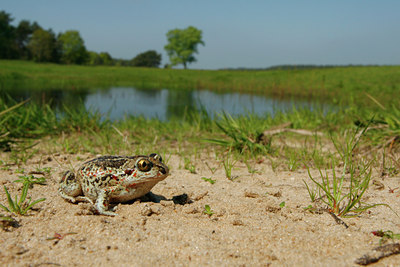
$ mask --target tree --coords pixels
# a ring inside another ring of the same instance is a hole
[[[29,50],[28,48],[27,48],[31,38],[33,32],[41,27],[35,22],[31,24],[30,22],[26,20],[21,20],[23,21],[20,21],[15,31],[15,38],[18,49],[19,57],[21,59],[30,59]]]
[[[107,66],[113,65],[114,62],[111,56],[108,52],[100,52],[99,57],[101,58],[103,66],[104,65],[109,65]]]
[[[92,65],[100,65],[102,64],[102,60],[98,53],[97,53],[93,51],[88,51],[88,59],[87,64]]]
[[[133,58],[131,63],[132,63],[133,66],[142,67],[153,67],[158,68],[161,62],[161,60],[162,56],[155,51],[154,50],[150,50],[139,54],[134,58]]]
[[[88,53],[84,44],[84,42],[80,35],[78,31],[73,30],[69,30],[59,35],[58,40],[60,42],[61,50],[61,62],[68,64],[82,64],[86,62],[88,57]]]
[[[114,65],[114,60],[110,55],[108,52],[105,52],[97,53],[93,51],[89,51],[88,54],[88,59],[87,64],[92,65]]]
[[[51,29],[47,31],[40,28],[33,32],[33,33],[27,46],[29,50],[34,61],[39,62],[57,62],[59,58],[59,51],[56,37],[54,33],[53,33]]]
[[[16,58],[18,53],[17,54],[17,49],[15,41],[15,27],[10,24],[12,23],[13,19],[10,14],[9,14],[4,11],[0,11],[0,58],[7,59],[12,58]]]
[[[205,45],[202,39],[202,31],[190,25],[187,29],[178,29],[170,30],[167,34],[168,44],[164,48],[168,54],[171,62],[171,66],[182,64],[186,70],[187,64],[197,61],[193,54],[198,53],[197,46],[200,44]]]

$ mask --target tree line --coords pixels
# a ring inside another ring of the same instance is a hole
[[[36,62],[47,62],[67,64],[106,65],[137,66],[150,67],[158,67],[161,63],[161,55],[154,50],[150,50],[139,54],[130,60],[112,58],[108,52],[96,52],[87,50],[85,46],[84,41],[78,30],[70,30],[56,34],[50,29],[44,29],[36,22],[31,22],[27,20],[21,20],[16,27],[12,25],[13,19],[10,14],[4,11],[0,11],[0,59],[11,59],[32,60]]]
[[[161,63],[162,55],[153,50],[149,50],[139,54],[130,60],[112,58],[108,52],[96,52],[87,50],[85,46],[84,41],[78,30],[70,30],[56,34],[51,29],[45,30],[36,22],[31,22],[27,20],[21,20],[16,27],[11,24],[13,20],[10,14],[4,11],[0,11],[0,59],[11,59],[32,60],[36,62],[48,62],[68,64],[103,65],[135,66],[142,67],[158,67]],[[170,67],[182,64],[185,70],[189,64],[197,61],[193,54],[198,53],[197,47],[199,44],[206,45],[202,39],[202,31],[192,26],[190,26],[185,29],[175,29],[168,31],[166,35],[168,44],[164,46],[170,60],[170,64],[166,64],[165,67]]]

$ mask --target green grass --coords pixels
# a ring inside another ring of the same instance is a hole
[[[155,69],[109,66],[85,66],[46,64],[41,64],[23,61],[0,60],[0,90],[28,88],[35,89],[51,89],[55,88],[62,89],[105,88],[120,86],[130,86],[140,88],[164,88],[185,90],[198,89],[206,89],[216,91],[225,91],[248,92],[286,98],[294,97],[299,98],[315,98],[324,99],[329,102],[351,104],[371,104],[372,100],[365,93],[386,104],[392,103],[397,104],[395,98],[400,88],[400,66],[380,66],[320,68],[281,70],[240,71],[236,70],[192,70],[170,69]]]
[[[32,187],[33,184],[37,184],[44,185],[46,184],[46,178],[44,177],[36,177],[32,175],[27,175],[25,176],[19,176],[19,179],[18,179],[13,182],[18,182],[24,184],[22,185],[28,184],[29,187]]]
[[[205,205],[203,213],[209,215],[207,216],[212,216],[214,213],[214,211],[212,211],[210,206],[209,205]]]
[[[14,164],[20,165],[30,159],[37,151],[38,139],[48,136],[52,138],[54,144],[48,151],[55,153],[61,152],[66,153],[118,154],[123,153],[137,154],[158,152],[168,155],[175,152],[183,157],[186,170],[196,172],[196,155],[206,147],[213,147],[218,154],[222,155],[230,149],[234,157],[245,162],[266,155],[274,165],[274,169],[282,167],[294,171],[307,165],[324,167],[329,166],[328,159],[330,155],[322,150],[328,136],[342,136],[345,131],[354,129],[359,125],[365,125],[373,112],[361,108],[351,107],[327,111],[319,109],[309,110],[305,108],[261,116],[249,113],[250,114],[235,117],[225,114],[213,118],[204,110],[187,112],[182,119],[174,118],[166,122],[155,119],[128,116],[120,121],[111,122],[95,112],[85,110],[82,105],[75,109],[66,108],[60,115],[56,115],[48,104],[40,105],[33,102],[21,103],[9,100],[0,99],[0,149],[11,152],[10,157]],[[378,111],[365,134],[368,145],[378,146],[393,141],[390,145],[396,145],[396,137],[400,131],[400,126],[397,122],[397,115],[400,111],[397,107]],[[285,123],[292,130],[300,129],[312,132],[316,131],[325,135],[304,137],[293,133],[282,133],[271,136],[268,142],[259,140],[260,134],[267,130]],[[220,160],[221,166],[226,167],[227,175],[231,176],[230,159]],[[291,141],[302,142],[302,146],[297,148],[285,145],[281,142]],[[395,167],[397,163],[388,156],[387,161],[388,168]],[[187,143],[196,144],[188,151]],[[161,144],[157,146],[159,151],[154,151],[155,144]],[[210,167],[211,173],[216,170]]]
[[[189,171],[190,171],[190,173],[194,174],[198,173],[196,171],[196,167],[193,162],[192,162],[190,158],[183,156],[184,164],[184,168]]]
[[[203,180],[210,183],[211,184],[213,184],[217,181],[212,179],[213,178],[202,177],[202,181]]]
[[[8,191],[6,186],[4,186],[4,190],[7,197],[8,203],[8,207],[1,204],[0,203],[0,208],[10,213],[14,213],[20,215],[25,215],[32,207],[38,203],[46,200],[45,198],[41,198],[32,202],[30,196],[26,202],[28,190],[30,186],[30,183],[24,183],[20,197],[18,201],[18,197],[16,194],[14,201]]]
[[[71,132],[77,132],[85,130],[99,131],[107,124],[107,120],[102,121],[99,113],[86,111],[83,105],[73,109],[65,107],[58,116],[51,108],[49,104],[40,105],[29,101],[25,101],[18,103],[11,99],[6,99],[0,98],[0,148],[10,148],[10,146],[20,143],[24,140],[38,138],[62,132],[66,133]],[[20,153],[25,151],[27,147],[22,147]]]
[[[346,137],[343,144],[338,141],[333,141],[340,159],[341,167],[341,171],[338,175],[336,169],[340,165],[335,158],[331,159],[332,164],[330,174],[326,169],[324,173],[318,166],[320,181],[313,177],[309,168],[308,171],[309,178],[316,187],[312,188],[304,181],[312,203],[316,200],[317,191],[320,199],[329,207],[329,211],[339,216],[346,217],[351,217],[356,216],[374,207],[383,205],[391,208],[386,204],[382,203],[376,204],[367,204],[363,202],[364,195],[368,188],[371,178],[373,160],[368,160],[365,158],[357,158],[356,148],[368,128],[368,124],[364,129],[355,131],[350,136]]]
[[[232,171],[234,167],[237,162],[236,158],[235,160],[234,157],[236,155],[232,155],[231,150],[229,150],[223,157],[222,164],[224,168],[226,178],[227,178],[232,181],[238,177],[233,176]]]
[[[205,141],[218,145],[224,146],[230,149],[232,148],[241,152],[247,151],[252,154],[257,153],[267,153],[271,152],[270,143],[266,144],[262,144],[257,142],[257,138],[262,132],[264,130],[268,128],[268,124],[266,123],[259,124],[260,120],[257,120],[257,117],[251,116],[243,117],[236,119],[226,113],[222,113],[219,120],[215,121],[216,126],[227,136],[229,137],[229,140],[223,139],[205,139]]]

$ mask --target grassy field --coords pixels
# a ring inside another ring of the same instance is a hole
[[[286,70],[243,71],[235,70],[189,70],[167,69],[155,69],[124,67],[90,66],[74,66],[50,64],[37,64],[32,62],[0,60],[0,90],[19,88],[49,88],[66,89],[89,88],[107,88],[111,86],[130,86],[142,88],[164,88],[185,90],[186,89],[206,89],[216,91],[226,91],[249,92],[279,97],[313,98],[324,99],[334,103],[365,105],[371,105],[372,101],[367,95],[368,94],[387,106],[398,105],[398,92],[400,88],[400,66],[345,67]]]

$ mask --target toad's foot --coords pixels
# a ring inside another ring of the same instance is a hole
[[[87,202],[92,204],[92,205],[94,204],[92,200],[89,198],[85,196],[73,196],[66,194],[60,187],[59,192],[60,196],[69,201],[73,203],[82,202]]]

